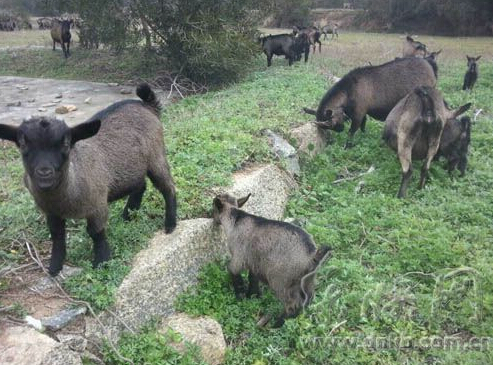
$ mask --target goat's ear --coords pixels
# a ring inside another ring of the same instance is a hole
[[[469,62],[470,58],[467,54],[466,56],[466,57]]]
[[[71,128],[71,142],[73,146],[77,141],[85,139],[92,137],[97,134],[99,130],[101,125],[101,121],[96,119],[97,120],[90,120],[75,126]]]
[[[413,42],[413,38],[408,35],[407,34],[406,39],[407,41],[412,42]]]
[[[477,62],[482,56],[481,55],[477,57],[475,59]]]
[[[471,106],[472,104],[470,103],[468,103],[464,105],[453,111],[453,117],[455,118],[460,115],[467,111]]]
[[[0,139],[3,139],[8,140],[14,142],[18,145],[17,136],[18,127],[2,124],[0,124]]]
[[[221,211],[224,205],[220,198],[216,197],[215,199],[214,197],[213,204],[215,208],[216,208],[220,211]]]
[[[244,197],[237,200],[238,207],[241,208],[248,200],[251,195],[251,193],[248,194],[248,195]]]

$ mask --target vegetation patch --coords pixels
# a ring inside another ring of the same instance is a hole
[[[366,134],[356,133],[354,149],[343,150],[346,133],[334,134],[334,141],[323,153],[304,164],[299,191],[294,194],[285,215],[299,219],[318,244],[331,245],[335,255],[320,269],[316,298],[307,311],[278,330],[255,328],[256,320],[264,313],[278,314],[282,307],[267,288],[261,298],[236,302],[226,268],[226,262],[213,263],[203,269],[199,283],[177,301],[177,309],[196,315],[207,314],[220,321],[229,346],[227,364],[423,363],[441,360],[445,363],[492,363],[492,345],[479,348],[473,339],[492,336],[492,254],[493,234],[491,229],[493,194],[491,187],[493,158],[492,89],[493,65],[479,62],[480,77],[472,93],[459,91],[466,68],[465,53],[487,50],[484,39],[455,41],[445,38],[424,38],[430,49],[447,47],[439,61],[439,86],[450,105],[457,106],[471,100],[473,110],[482,109],[473,126],[469,167],[464,178],[449,177],[440,162],[433,162],[429,181],[424,191],[416,190],[419,161],[414,166],[415,175],[405,200],[395,199],[400,179],[400,168],[396,155],[381,142],[382,122],[368,120]],[[316,53],[308,63],[287,67],[285,59],[275,58],[271,68],[265,68],[265,57],[260,59],[255,71],[242,82],[223,90],[187,98],[167,108],[163,116],[169,160],[177,187],[180,218],[208,216],[214,187],[230,185],[232,173],[250,162],[273,161],[260,131],[267,127],[283,133],[294,126],[310,120],[300,112],[303,106],[315,107],[328,87],[327,77],[331,74],[341,76],[352,68],[370,62],[377,64],[399,55],[401,43],[397,36],[342,34],[338,41],[324,44],[322,54]],[[124,200],[111,205],[108,239],[115,257],[100,270],[90,268],[91,243],[82,221],[68,221],[68,263],[84,267],[83,273],[69,280],[67,287],[75,297],[87,300],[98,309],[105,309],[113,302],[113,294],[128,270],[133,257],[163,225],[164,202],[158,192],[151,188],[145,194],[142,207],[127,224],[121,218]],[[31,241],[45,258],[51,246],[44,220],[22,182],[23,170],[18,153],[12,145],[0,143],[0,159],[4,173],[0,174],[0,263],[3,267],[28,262],[24,242]],[[129,337],[120,342],[120,352],[138,363],[164,363],[158,349],[166,341],[151,328],[143,330],[141,337]],[[431,337],[455,339],[458,347],[431,346]],[[108,349],[106,359],[111,363],[119,362]],[[8,283],[1,281],[0,290],[6,290]],[[374,171],[357,178],[372,167]],[[191,357],[188,363],[201,360]],[[173,360],[179,355],[169,352]]]

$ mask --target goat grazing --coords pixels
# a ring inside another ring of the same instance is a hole
[[[464,80],[462,90],[472,90],[473,87],[477,80],[478,76],[478,71],[477,62],[481,57],[482,56],[474,57],[470,57],[466,55],[467,59],[467,63],[468,69],[464,77]]]
[[[364,132],[366,120],[366,114],[383,121],[391,110],[401,99],[418,86],[423,85],[435,87],[436,79],[432,66],[427,60],[419,58],[398,58],[393,61],[377,66],[368,66],[352,70],[334,85],[325,95],[320,102],[317,110],[304,108],[305,113],[316,115],[317,123],[320,128],[333,130],[340,132],[344,130],[345,115],[351,119],[351,124],[345,148],[351,147],[354,134],[360,128]]]
[[[460,149],[462,130],[446,132],[447,139],[442,139],[443,132],[448,123],[454,123],[455,118],[469,109],[470,103],[454,110],[449,109],[439,91],[431,87],[421,86],[412,91],[395,106],[386,118],[383,138],[391,148],[397,152],[402,168],[402,180],[398,195],[399,199],[405,197],[408,183],[412,175],[412,159],[426,159],[422,167],[419,188],[423,188],[425,184],[431,162],[440,149],[443,155],[450,161],[456,159],[450,149]],[[466,139],[467,145],[469,142],[467,136]]]
[[[241,270],[249,270],[249,285],[246,294],[248,298],[253,294],[259,295],[259,281],[267,283],[284,305],[284,311],[275,323],[275,327],[281,326],[286,318],[298,316],[299,312],[309,304],[314,294],[314,281],[317,270],[330,254],[329,247],[323,246],[317,249],[311,238],[305,231],[298,227],[288,223],[268,219],[247,213],[240,209],[246,202],[251,195],[238,199],[226,194],[215,196],[213,203],[213,212],[214,222],[221,225],[226,235],[228,248],[231,254],[231,259],[227,268],[232,276],[235,293],[238,299],[244,290]]]
[[[160,106],[153,91],[145,83],[137,87],[137,94],[142,100],[126,100],[118,102],[99,112],[82,124],[70,127],[62,120],[42,116],[26,119],[17,127],[0,123],[0,138],[15,142],[20,150],[25,170],[24,182],[38,206],[45,214],[53,243],[49,273],[54,276],[62,269],[66,253],[65,222],[67,218],[87,219],[87,230],[94,243],[94,266],[110,259],[110,250],[105,233],[108,217],[108,203],[129,195],[123,214],[124,219],[128,219],[130,209],[139,209],[146,186],[145,177],[148,176],[156,188],[163,194],[166,203],[165,226],[166,233],[172,232],[176,225],[176,200],[174,184],[165,155],[162,126],[159,118]]]

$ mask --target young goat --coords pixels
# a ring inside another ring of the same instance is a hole
[[[477,62],[481,57],[482,56],[474,57],[470,57],[466,55],[467,59],[467,63],[468,69],[464,77],[464,80],[462,90],[472,90],[473,87],[477,80],[478,76],[478,71]]]
[[[323,246],[317,250],[315,245],[309,235],[300,228],[284,222],[272,220],[250,214],[238,209],[243,206],[251,195],[238,199],[226,194],[216,196],[213,202],[214,222],[222,226],[227,238],[228,248],[231,254],[231,260],[228,265],[228,269],[232,276],[235,293],[238,299],[244,289],[241,271],[245,269],[249,271],[249,286],[245,296],[249,297],[253,294],[259,295],[259,281],[267,283],[284,305],[284,310],[282,314],[277,320],[274,326],[279,328],[284,322],[285,318],[294,317],[311,302],[314,294],[314,281],[316,272],[320,265],[330,256],[329,247]]]
[[[160,107],[155,95],[148,85],[144,84],[137,87],[137,94],[142,100],[126,100],[118,102],[101,111],[84,123],[69,128],[64,121],[47,117],[32,117],[26,120],[18,127],[0,124],[0,138],[15,142],[20,149],[25,170],[24,181],[36,203],[45,214],[53,243],[49,273],[56,276],[62,268],[66,253],[65,222],[67,218],[83,218],[87,220],[87,230],[94,243],[94,266],[110,259],[110,250],[105,233],[108,217],[108,202],[130,195],[122,216],[128,220],[128,209],[139,209],[146,185],[145,180],[146,174],[163,195],[166,203],[165,231],[172,232],[176,225],[176,201],[174,184],[165,155],[162,126],[159,117]]]
[[[391,148],[397,151],[402,169],[402,180],[398,195],[399,198],[405,197],[408,183],[412,175],[412,159],[425,159],[421,172],[419,188],[423,188],[425,184],[431,162],[439,150],[439,146],[447,159],[451,154],[449,148],[456,145],[457,138],[461,139],[461,133],[452,133],[446,141],[441,140],[445,126],[454,121],[456,117],[468,110],[471,104],[467,104],[455,110],[450,110],[447,106],[438,90],[430,87],[420,86],[406,96],[392,109],[387,118],[383,137]]]

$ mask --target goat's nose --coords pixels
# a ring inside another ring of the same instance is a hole
[[[52,174],[53,176],[53,169],[48,167],[41,167],[37,169],[36,170],[36,174],[41,177],[50,177]]]

